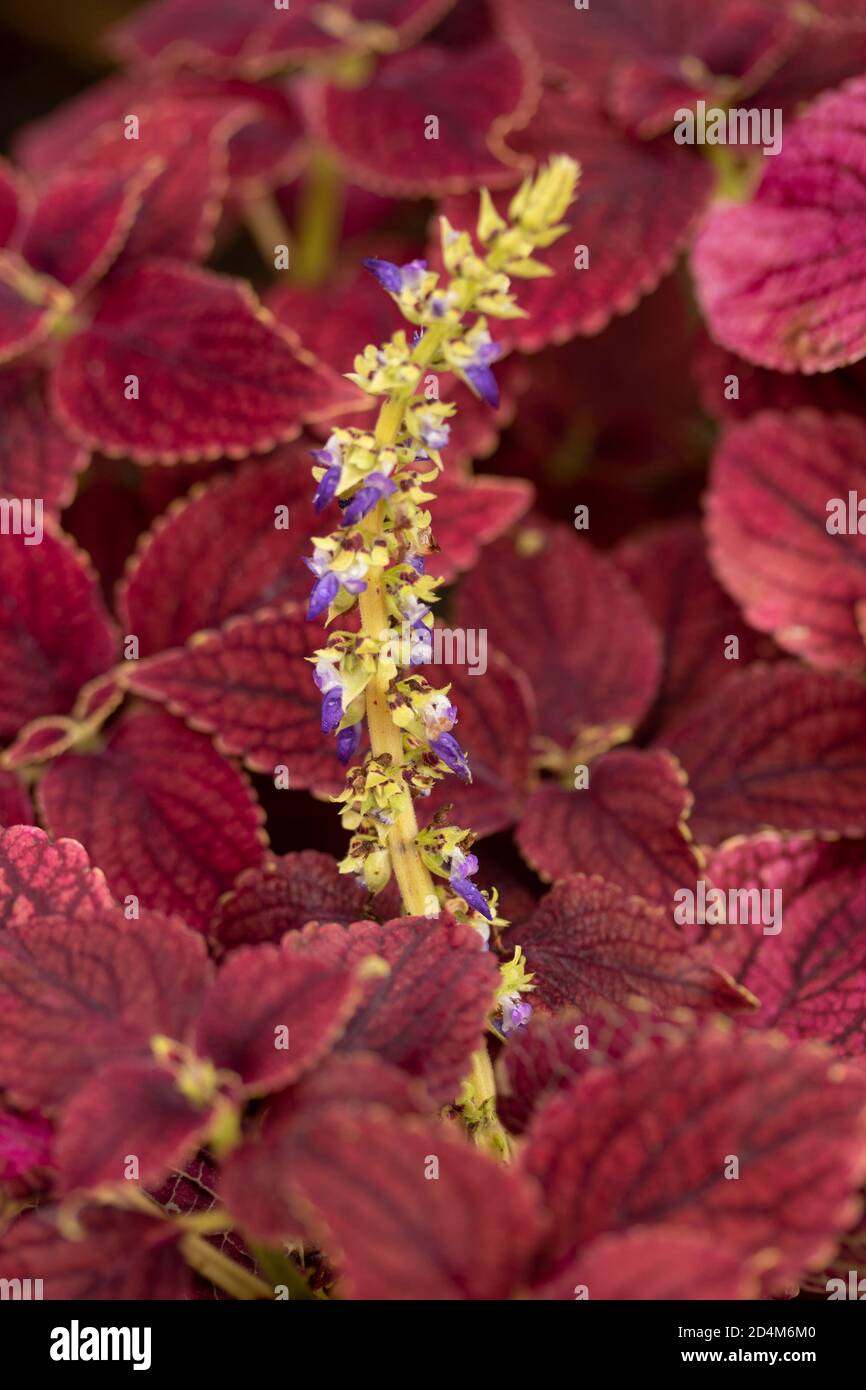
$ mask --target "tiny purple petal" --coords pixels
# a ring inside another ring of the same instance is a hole
[[[471,781],[471,774],[468,762],[464,753],[456,739],[447,731],[431,742],[430,746],[440,759],[444,763],[463,781],[467,783]],[[465,862],[467,865],[474,860],[477,869],[477,861],[473,856],[468,856]],[[468,869],[467,872],[472,873],[476,869]]]
[[[349,526],[356,524],[383,498],[390,495],[396,491],[396,485],[383,473],[375,472],[369,474],[364,485],[359,488],[345,510],[342,520],[342,525]]]
[[[525,1027],[528,1023],[533,1011],[532,1004],[519,998],[515,1002],[503,1001],[501,1032],[506,1036]]]
[[[342,692],[338,686],[326,692],[322,703],[321,726],[322,732],[329,735],[335,732],[342,718],[343,713],[342,706]]]
[[[325,612],[336,597],[340,587],[338,577],[331,573],[327,573],[318,580],[311,593],[306,615],[308,621],[313,619]]]
[[[465,375],[474,387],[480,397],[492,408],[498,408],[500,401],[499,389],[494,375],[489,366],[483,365],[466,367]]]
[[[449,879],[450,885],[456,894],[463,898],[470,907],[481,914],[488,920],[492,920],[493,915],[489,905],[481,892],[469,878],[455,874]]]
[[[386,291],[397,296],[406,288],[417,289],[427,269],[426,261],[416,260],[401,266],[380,258],[368,258],[363,261],[364,267],[371,272]]]
[[[360,740],[362,725],[358,723],[342,730],[337,734],[336,746],[338,759],[343,765],[347,764],[357,749]]]
[[[320,481],[314,496],[314,507],[317,513],[322,512],[333,499],[340,481],[342,471],[340,465],[331,465]]]

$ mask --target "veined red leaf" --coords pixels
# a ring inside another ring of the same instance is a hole
[[[221,968],[205,1000],[197,1026],[195,1045],[199,1055],[210,1058],[218,1068],[238,1075],[246,1094],[261,1095],[293,1082],[330,1050],[342,1033],[358,1001],[361,987],[352,963],[332,965],[279,950],[277,946],[266,944],[238,949]]]
[[[0,373],[0,411],[3,421],[3,430],[0,436],[0,497],[41,498],[46,511],[56,512],[72,501],[76,477],[88,465],[87,451],[70,440],[48,412],[45,398],[43,373],[36,367],[23,365],[8,367]]]
[[[861,1057],[866,1049],[866,947],[861,926],[866,908],[866,865],[860,844],[823,844],[807,841],[781,841],[775,836],[732,842],[712,855],[708,872],[714,887],[721,890],[735,909],[726,925],[715,928],[715,959],[751,989],[761,1001],[761,1009],[748,1021],[758,1027],[776,1027],[792,1038],[821,1039],[844,1055]]]
[[[207,740],[162,712],[138,712],[114,727],[103,750],[90,754],[68,753],[51,765],[38,786],[43,823],[53,836],[68,835],[80,841],[103,870],[117,900],[135,894],[145,906],[178,913],[190,924],[204,930],[218,897],[230,887],[242,869],[261,862],[264,853],[261,811],[246,778],[220,755]]]
[[[660,669],[660,638],[639,600],[611,560],[561,527],[549,527],[495,543],[460,587],[456,616],[463,627],[486,628],[491,642],[528,676],[538,704],[540,732],[567,747],[580,734],[592,742],[593,748],[625,738],[640,722],[652,703]]]
[[[314,1109],[323,1110],[334,1106],[359,1108],[382,1107],[398,1115],[429,1114],[436,1108],[422,1082],[371,1053],[357,1052],[349,1054],[332,1054],[304,1075],[297,1084],[280,1091],[267,1109],[264,1121],[264,1132],[269,1134],[274,1127],[280,1128],[302,1117],[306,1120]]]
[[[763,366],[789,372],[825,372],[860,359],[866,353],[863,308],[866,303],[866,254],[863,249],[866,212],[863,175],[866,170],[866,79],[859,78],[821,97],[803,117],[786,127],[783,148],[776,157],[766,160],[761,183],[751,204],[721,207],[710,215],[695,245],[692,262],[699,299],[710,334],[722,345]]]
[[[687,826],[692,801],[681,769],[667,753],[617,748],[594,761],[588,771],[588,786],[569,790],[545,785],[531,796],[518,827],[517,840],[520,851],[540,876],[549,882],[573,873],[596,873],[625,890],[669,907],[676,889],[693,881],[699,864]]]
[[[638,539],[624,543],[617,551],[617,559],[662,635],[663,649],[662,671],[655,718],[664,724],[703,696],[717,689],[731,674],[758,657],[772,655],[772,645],[746,626],[736,607],[714,578],[707,562],[705,544],[698,521],[688,519],[662,524]],[[726,659],[726,644],[731,637],[737,638],[737,660]]]
[[[523,1154],[523,1170],[543,1185],[552,1218],[540,1274],[555,1274],[572,1262],[575,1252],[602,1234],[642,1225],[675,1225],[710,1235],[748,1260],[760,1254],[769,1277],[777,1283],[824,1259],[840,1233],[857,1217],[857,1191],[866,1170],[865,1080],[818,1048],[786,1045],[778,1035],[746,1035],[710,1028],[704,1034],[649,1052],[642,1051],[614,1067],[598,1067],[561,1095],[554,1097],[537,1116]],[[731,1159],[738,1159],[738,1180],[730,1180]]]
[[[497,324],[496,335],[501,342],[528,352],[581,335],[600,333],[615,314],[629,313],[674,266],[710,196],[713,181],[707,162],[666,139],[648,143],[627,136],[605,120],[587,96],[576,89],[559,92],[549,89],[529,127],[507,137],[512,150],[539,163],[553,154],[566,153],[579,161],[582,169],[577,201],[568,214],[569,231],[538,257],[554,271],[550,277],[518,282],[516,299],[530,317]],[[442,210],[454,227],[474,228],[477,217],[477,198],[470,196],[447,200]],[[499,208],[507,206],[509,194],[497,196]]]
[[[48,337],[60,314],[70,307],[68,293],[57,283],[49,279],[36,280],[33,272],[18,254],[8,251],[0,251],[0,364],[22,356],[40,344]]]
[[[339,150],[355,180],[379,193],[403,197],[443,196],[479,186],[501,187],[515,184],[528,162],[514,157],[497,143],[512,126],[525,124],[538,102],[537,75],[508,43],[495,39],[465,50],[447,50],[430,44],[384,59],[370,82],[363,87],[327,86],[323,98],[322,126],[327,139]],[[430,112],[436,112],[435,136],[430,134]]]
[[[0,827],[30,826],[33,822],[33,813],[30,797],[24,783],[12,772],[0,770]]]
[[[227,618],[294,599],[306,601],[310,587],[309,574],[301,562],[313,535],[321,533],[322,522],[312,509],[308,451],[300,445],[283,447],[261,462],[253,460],[235,473],[194,487],[187,498],[176,500],[141,541],[118,593],[118,611],[126,632],[137,634],[141,656],[150,656],[171,647],[179,647],[196,632],[220,627]],[[277,524],[285,512],[289,526]]]
[[[693,351],[692,372],[699,391],[703,409],[724,425],[752,416],[762,410],[783,412],[812,407],[827,413],[849,411],[853,413],[859,408],[866,376],[866,365],[859,363],[835,372],[810,376],[773,371],[755,364],[713,342],[704,332],[696,338]],[[732,377],[736,378],[736,396],[731,396]]]
[[[507,1299],[525,1278],[530,1255],[541,1228],[536,1193],[524,1179],[436,1125],[384,1117],[380,1112],[331,1109],[302,1125],[290,1126],[274,1139],[236,1151],[226,1165],[224,1195],[230,1211],[255,1234],[271,1239],[292,1228],[298,1211],[335,1260],[349,1298],[379,1300]],[[357,1155],[365,1156],[359,1170]]]
[[[444,779],[417,808],[425,823],[442,805],[453,805],[455,823],[470,825],[477,836],[491,835],[510,826],[519,815],[531,774],[535,711],[530,682],[495,650],[481,647],[487,671],[466,662],[435,664],[428,672],[428,678],[436,685],[451,684],[450,698],[460,712],[457,736],[471,763],[472,784],[463,784],[452,778]],[[449,629],[440,628],[438,641],[452,643],[448,655],[456,654],[455,644],[460,638]]]
[[[0,1082],[18,1104],[48,1106],[64,1102],[98,1066],[126,1058],[149,1057],[151,1039],[157,1034],[183,1041],[197,1012],[210,969],[203,940],[177,920],[150,913],[134,924],[125,921],[119,908],[85,920],[65,914],[60,901],[55,916],[45,915],[6,929],[0,937],[0,997],[5,1025],[0,1036]]]
[[[127,681],[133,692],[160,702],[195,729],[214,735],[220,752],[242,758],[250,770],[273,774],[276,767],[287,766],[290,786],[335,790],[343,781],[333,748],[321,733],[321,697],[314,684],[307,656],[326,640],[323,633],[306,622],[304,609],[296,605],[280,610],[269,610],[229,620],[220,630],[195,635],[184,649],[174,649],[133,667]]]
[[[578,1254],[571,1266],[533,1294],[536,1299],[571,1301],[578,1297],[607,1301],[646,1300],[683,1301],[754,1299],[759,1297],[758,1260],[751,1266],[739,1253],[699,1231],[680,1230],[663,1224],[598,1238]]]
[[[528,7],[515,0],[497,0],[518,34],[523,34],[538,51],[546,71],[588,91],[624,125],[647,137],[671,126],[678,107],[690,107],[701,96],[709,105],[727,106],[739,91],[751,92],[782,60],[798,37],[800,23],[791,8],[764,0],[733,0],[721,10],[696,6],[689,0],[605,0],[602,6],[574,9],[557,0],[536,0]]]
[[[369,892],[351,875],[340,874],[332,857],[314,850],[285,855],[243,872],[233,887],[216,905],[208,933],[220,950],[232,950],[240,946],[279,941],[287,931],[298,930],[312,920],[347,926],[363,917],[370,900]]]
[[[690,827],[700,843],[717,844],[728,836],[763,829],[858,835],[866,834],[866,692],[857,681],[835,674],[803,670],[790,662],[766,667],[758,665],[731,678],[717,694],[711,694],[664,731],[658,741],[675,754],[685,768],[694,800]]]
[[[43,1298],[53,1301],[96,1301],[183,1300],[192,1296],[193,1272],[177,1248],[177,1230],[169,1223],[143,1214],[100,1206],[85,1208],[76,1218],[82,1232],[78,1240],[65,1239],[55,1222],[55,1214],[44,1209],[19,1216],[0,1244],[0,1276],[4,1279],[40,1279],[43,1284]]]
[[[823,416],[811,411],[786,414],[763,413],[726,433],[716,454],[706,506],[711,562],[719,578],[757,629],[771,633],[782,648],[820,668],[855,671],[866,669],[866,648],[860,626],[866,613],[866,520],[858,531],[857,497],[866,487],[866,424],[852,416]]]
[[[0,928],[24,925],[61,914],[68,920],[85,923],[111,912],[117,906],[108,888],[101,869],[92,866],[85,850],[74,840],[64,838],[53,843],[42,830],[32,825],[7,822],[9,828],[0,832]]]
[[[287,936],[283,944],[290,957],[299,954],[335,968],[351,969],[370,955],[380,955],[390,967],[389,974],[367,980],[363,999],[338,1043],[338,1051],[370,1051],[422,1080],[433,1097],[442,1103],[453,1098],[474,1050],[482,1044],[487,1016],[492,1007],[498,977],[495,965],[474,929],[458,925],[448,918],[400,918],[382,925],[361,921],[350,927],[314,924]]]
[[[116,653],[116,637],[88,561],[67,537],[46,523],[40,543],[34,544],[36,517],[22,511],[21,518],[32,534],[8,534],[0,547],[0,590],[5,598],[0,613],[0,738],[13,738],[23,724],[41,715],[69,711],[81,686],[113,663]]]
[[[637,996],[665,1010],[685,1008],[733,1011],[753,1007],[756,1001],[725,972],[713,966],[705,949],[689,946],[673,919],[672,912],[634,896],[596,875],[572,874],[549,891],[529,920],[509,929],[502,940],[509,951],[519,944],[525,952],[528,969],[534,973],[534,999],[550,1010],[572,1005],[591,1010],[602,1004],[627,1005]]]
[[[128,456],[138,461],[169,463],[247,454],[295,437],[304,421],[318,420],[352,404],[352,392],[275,324],[246,284],[180,263],[158,260],[141,263],[111,280],[91,325],[66,343],[53,376],[53,404],[73,436],[111,456]]]
[[[440,549],[427,560],[426,571],[447,581],[453,580],[459,572],[472,568],[478,561],[483,546],[503,535],[530,508],[534,495],[533,485],[525,479],[511,479],[482,475],[470,479],[446,468],[432,487],[437,497],[432,506],[434,536]]]

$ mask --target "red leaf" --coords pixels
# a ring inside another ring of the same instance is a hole
[[[478,656],[483,650],[486,672],[479,663],[474,670],[467,664],[435,664],[428,676],[436,685],[451,684],[451,699],[459,711],[458,735],[462,749],[469,755],[473,783],[466,785],[449,778],[439,784],[417,810],[425,822],[443,805],[453,805],[455,822],[470,825],[477,836],[486,836],[508,827],[519,815],[530,778],[535,709],[530,684],[519,670],[513,670],[499,652],[479,646]]]
[[[117,1186],[129,1180],[129,1160],[134,1157],[138,1163],[137,1180],[144,1184],[158,1183],[171,1168],[181,1167],[206,1133],[213,1116],[209,1108],[198,1108],[180,1092],[170,1071],[148,1061],[128,1061],[106,1066],[82,1086],[64,1110],[57,1137],[56,1153],[65,1191],[111,1184]]]
[[[136,693],[165,704],[170,711],[184,718],[193,729],[215,735],[216,747],[225,755],[241,757],[251,770],[273,774],[276,767],[287,766],[292,788],[314,786],[336,791],[343,782],[333,749],[321,734],[321,697],[314,684],[307,656],[317,645],[317,631],[306,622],[304,610],[295,605],[284,611],[263,610],[254,616],[231,619],[219,631],[197,634],[184,649],[175,649],[133,668],[128,685]]]
[[[761,1010],[748,1020],[757,1026],[778,1028],[792,1038],[822,1039],[843,1055],[862,1056],[866,1050],[866,947],[861,926],[866,909],[866,869],[859,844],[826,845],[810,841],[783,841],[768,836],[733,843],[712,855],[708,871],[713,886],[729,896],[755,890],[768,896],[741,910],[742,896],[735,899],[727,924],[716,929],[716,960],[751,989],[761,1001]],[[765,907],[778,909],[775,927]]]
[[[707,697],[667,730],[660,741],[676,755],[686,769],[694,799],[691,827],[699,841],[715,845],[730,835],[768,828],[858,836],[866,833],[866,694],[859,682],[834,674],[806,671],[788,662],[770,667],[755,666],[731,678],[720,691]]]
[[[804,116],[785,129],[784,145],[777,157],[766,160],[761,184],[751,204],[721,207],[710,216],[696,244],[692,262],[700,302],[711,335],[724,346],[765,367],[787,371],[824,372],[857,360],[866,353],[863,307],[866,302],[866,254],[863,249],[866,226],[866,139],[863,128],[866,105],[866,79],[856,79],[838,91],[824,94]]]
[[[76,1215],[82,1232],[77,1240],[66,1240],[54,1224],[53,1215],[43,1210],[22,1215],[0,1243],[0,1279],[42,1279],[44,1299],[63,1302],[74,1300],[96,1301],[183,1300],[192,1296],[192,1271],[177,1249],[177,1231],[171,1224],[142,1214],[101,1207],[90,1207]]]
[[[66,920],[87,923],[117,908],[100,869],[93,867],[83,847],[72,839],[49,840],[43,831],[29,824],[11,825],[0,833],[0,928],[17,927],[62,913]]]
[[[0,364],[21,356],[41,343],[47,338],[61,313],[69,308],[68,299],[60,286],[51,281],[34,281],[33,272],[17,254],[0,250]]]
[[[582,169],[578,200],[568,214],[569,232],[538,257],[554,271],[551,277],[518,282],[517,301],[530,317],[501,324],[496,335],[502,342],[533,352],[550,343],[563,343],[576,334],[598,334],[616,314],[628,313],[672,269],[710,195],[712,180],[708,163],[678,147],[668,138],[649,144],[620,133],[601,116],[586,96],[575,90],[546,93],[538,114],[527,129],[510,135],[509,143],[517,153],[539,161],[563,152],[579,160]],[[473,228],[477,217],[477,198],[448,199],[442,210],[454,227]],[[577,247],[589,248],[588,268],[576,269]],[[507,193],[496,200],[500,208],[508,204]]]
[[[495,963],[472,928],[459,925],[447,918],[401,918],[387,923],[359,922],[350,927],[315,924],[285,937],[285,951],[306,956],[335,968],[352,968],[372,954],[381,956],[391,968],[387,975],[367,980],[364,999],[350,1021],[337,1047],[341,1051],[368,1050],[424,1081],[433,1098],[443,1103],[452,1099],[469,1065],[472,1052],[482,1044],[487,1015],[491,1010],[498,977]]]
[[[784,8],[761,0],[733,0],[721,10],[693,5],[692,0],[611,0],[574,15],[558,0],[536,0],[528,7],[515,0],[497,0],[507,17],[534,44],[549,74],[562,77],[590,92],[623,124],[649,136],[672,125],[676,107],[691,106],[701,96],[709,105],[727,106],[739,90],[752,92],[764,76],[782,61],[798,32],[797,21]]]
[[[23,255],[34,270],[61,283],[79,300],[103,278],[127,242],[148,185],[152,185],[156,170],[154,164],[142,163],[140,158],[128,163],[126,168],[83,170],[59,176],[41,196],[23,244]]]
[[[171,261],[150,261],[113,278],[90,327],[66,343],[53,377],[53,400],[62,420],[76,438],[112,456],[128,456],[138,461],[167,463],[247,454],[297,436],[303,422],[325,417],[352,402],[350,391],[274,324],[246,284]],[[127,399],[130,377],[137,378],[138,398]]]
[[[314,920],[348,926],[362,917],[369,902],[369,893],[352,876],[340,874],[332,857],[314,850],[286,855],[243,872],[233,887],[217,904],[209,928],[209,936],[223,950],[266,942],[278,942],[287,931],[296,930]]]
[[[88,452],[70,440],[48,413],[44,393],[42,372],[30,366],[12,366],[0,373],[0,411],[3,421],[3,431],[0,437],[0,497],[41,498],[45,511],[59,511],[73,499],[76,477],[88,464]]]
[[[268,1107],[264,1123],[266,1135],[270,1135],[273,1129],[292,1123],[302,1116],[306,1121],[314,1109],[321,1110],[335,1106],[362,1108],[372,1106],[383,1107],[395,1114],[410,1115],[429,1113],[435,1108],[422,1083],[372,1054],[358,1052],[353,1054],[331,1055],[318,1066],[306,1073],[296,1085],[281,1091]]]
[[[708,564],[701,530],[698,523],[689,519],[664,523],[645,535],[618,548],[617,559],[663,636],[663,657],[661,681],[655,716],[662,723],[679,715],[700,698],[714,690],[733,673],[759,656],[770,657],[773,648],[746,626],[737,609],[713,577]],[[738,639],[738,660],[725,659],[725,643],[732,635]]]
[[[724,972],[714,967],[701,947],[689,947],[681,931],[674,925],[672,913],[626,892],[596,875],[575,874],[558,883],[545,897],[529,920],[506,931],[503,942],[509,951],[519,944],[524,950],[529,970],[535,973],[533,997],[549,1010],[571,1005],[590,1010],[602,1003],[627,1006],[637,995],[666,1010],[680,1008],[736,1010],[753,1007],[755,1001]]]
[[[682,771],[667,753],[628,749],[610,751],[591,764],[588,787],[570,790],[545,785],[530,798],[517,832],[519,850],[540,876],[549,882],[577,872],[596,873],[626,890],[669,907],[676,889],[693,881],[699,864],[691,845],[687,822],[692,801]]]
[[[12,827],[33,824],[33,813],[30,798],[25,786],[14,773],[0,770],[0,827]]]
[[[485,475],[472,479],[461,478],[455,471],[447,469],[432,486],[436,496],[432,509],[434,535],[440,551],[430,557],[426,567],[428,572],[450,582],[459,572],[472,568],[478,561],[483,546],[503,535],[530,508],[535,490],[527,480],[499,478]]]
[[[219,1069],[235,1073],[241,1080],[246,1094],[261,1095],[293,1082],[335,1045],[354,1009],[360,993],[356,973],[348,966],[335,969],[310,957],[300,959],[268,944],[238,949],[222,967],[204,1003],[196,1034],[196,1051],[212,1060]],[[284,1047],[276,1034],[284,1028],[289,1033]]]
[[[306,601],[310,587],[309,573],[300,561],[323,524],[312,509],[308,451],[300,445],[281,449],[262,462],[251,462],[236,473],[193,488],[188,497],[174,503],[141,541],[119,592],[118,609],[125,631],[137,634],[142,657],[181,645],[196,632],[220,627],[227,618],[293,599]],[[277,508],[288,509],[289,527],[277,527]]]
[[[49,768],[37,789],[44,823],[52,835],[68,835],[80,841],[104,871],[114,896],[136,895],[145,906],[177,913],[203,931],[218,897],[230,887],[241,870],[261,861],[263,854],[262,814],[246,778],[216,752],[210,743],[163,712],[141,712],[114,727],[103,750],[92,754],[66,754]]]
[[[599,1238],[583,1249],[570,1267],[534,1294],[536,1298],[573,1301],[576,1297],[610,1301],[645,1300],[681,1301],[755,1299],[759,1293],[757,1276],[737,1252],[702,1233],[660,1225]]]
[[[848,515],[850,494],[866,487],[866,424],[851,416],[826,417],[813,412],[762,414],[726,433],[715,458],[707,505],[710,558],[718,576],[743,609],[747,620],[760,630],[772,633],[780,646],[820,668],[856,671],[866,667],[866,648],[858,623],[866,614],[866,535],[858,533],[856,504],[853,529]],[[834,501],[845,511],[841,534],[828,534]]]
[[[37,1111],[21,1114],[6,1110],[0,1110],[0,1183],[5,1184],[8,1195],[10,1185],[22,1178],[25,1183],[38,1182],[39,1176],[34,1170],[55,1167],[52,1151],[54,1132],[53,1125]]]
[[[0,161],[0,248],[12,247],[18,249],[24,230],[32,211],[33,196],[22,174],[4,159]]]
[[[715,1029],[650,1053],[642,1051],[617,1066],[597,1068],[542,1109],[529,1135],[522,1168],[544,1188],[552,1218],[542,1272],[553,1274],[570,1263],[576,1250],[602,1234],[647,1224],[694,1229],[749,1260],[760,1253],[776,1284],[821,1260],[857,1214],[856,1194],[866,1168],[864,1126],[865,1081],[815,1048],[786,1046],[770,1034],[745,1037]],[[731,1181],[724,1175],[732,1157],[739,1159],[739,1178]]]
[[[574,537],[565,527],[551,528],[492,545],[477,568],[461,583],[456,617],[463,627],[486,627],[491,642],[528,676],[538,702],[540,731],[549,738],[568,746],[579,732],[594,745],[617,741],[637,726],[652,703],[660,665],[659,639],[640,602],[610,559]]]
[[[293,1227],[293,1214],[301,1211],[335,1261],[351,1298],[378,1300],[506,1299],[522,1281],[540,1225],[535,1192],[522,1178],[468,1145],[449,1136],[442,1126],[381,1117],[378,1113],[331,1109],[302,1126],[289,1126],[281,1135],[282,1143],[250,1145],[231,1156],[226,1167],[225,1198],[232,1213],[256,1234],[270,1239]],[[436,1159],[438,1177],[427,1180]]]
[[[703,409],[723,425],[747,418],[760,410],[791,411],[811,406],[826,412],[854,410],[862,393],[862,382],[866,382],[866,365],[860,363],[836,372],[811,376],[773,371],[758,366],[712,342],[706,334],[699,334],[693,353],[692,372],[699,390]],[[737,397],[730,400],[731,376],[736,378]]]
[[[515,184],[521,164],[498,144],[505,131],[528,120],[539,100],[536,75],[507,43],[496,39],[465,50],[448,50],[428,44],[383,60],[371,81],[362,87],[329,86],[324,93],[322,120],[324,134],[345,159],[353,179],[376,192],[401,197],[439,196],[483,185],[496,188]],[[436,135],[430,137],[430,112],[436,113]]]
[[[116,654],[116,638],[88,561],[67,537],[46,525],[40,544],[29,544],[35,535],[6,535],[0,548],[0,591],[5,596],[0,612],[0,738],[12,738],[27,721],[41,715],[69,711],[81,686],[114,662]]]
[[[203,941],[176,919],[150,914],[131,926],[117,909],[86,920],[63,914],[63,903],[58,903],[58,913],[8,928],[0,937],[0,998],[5,1026],[0,1034],[0,1082],[20,1105],[56,1105],[68,1097],[100,1066],[127,1058],[148,1057],[154,1034],[182,1040],[196,1014],[209,970]]]

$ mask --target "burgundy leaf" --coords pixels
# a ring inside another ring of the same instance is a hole
[[[101,869],[92,866],[85,850],[74,840],[64,838],[53,843],[43,831],[29,824],[10,824],[10,828],[0,832],[0,928],[17,927],[61,914],[68,920],[85,924],[115,909],[116,904],[110,893]]]
[[[4,497],[41,498],[45,510],[55,512],[66,506],[74,495],[76,475],[83,471],[88,461],[87,451],[71,440],[48,413],[43,384],[43,373],[35,367],[10,366],[0,374],[0,409],[3,421],[3,430],[0,436],[0,494]]]
[[[104,169],[84,170],[62,175],[42,194],[26,234],[22,251],[30,266],[40,274],[52,277],[80,300],[106,274],[127,242],[148,185],[152,185],[157,167],[138,158],[121,170]]]
[[[34,818],[30,797],[23,782],[12,772],[0,770],[0,827],[31,826]]]
[[[570,1266],[548,1284],[535,1291],[535,1298],[573,1301],[576,1297],[611,1301],[636,1300],[682,1301],[752,1299],[758,1298],[757,1260],[751,1268],[735,1250],[702,1233],[660,1225],[599,1238],[583,1249]]]
[[[221,950],[231,950],[239,946],[279,941],[287,931],[299,929],[311,921],[333,922],[345,927],[363,917],[370,893],[352,876],[339,873],[335,859],[314,849],[289,854],[244,871],[231,889],[216,905],[208,933]]]

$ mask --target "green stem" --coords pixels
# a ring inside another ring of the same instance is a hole
[[[298,284],[313,287],[326,280],[332,267],[342,227],[345,192],[341,169],[336,157],[327,149],[321,148],[312,152],[303,187],[299,212],[297,243],[293,266],[293,277]]]

